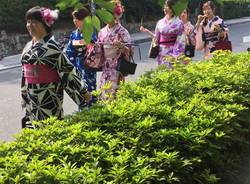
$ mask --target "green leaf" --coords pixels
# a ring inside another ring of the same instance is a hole
[[[64,1],[59,2],[56,6],[57,7],[61,10],[66,10],[68,8],[68,4]]]
[[[84,39],[86,43],[90,43],[92,36],[93,32],[94,32],[92,20],[91,16],[87,16],[83,21],[83,26],[82,30],[84,37]]]
[[[165,1],[166,0],[159,0],[158,3],[161,7],[164,7]]]
[[[98,32],[100,30],[101,24],[99,18],[96,16],[92,16],[92,21],[93,25],[96,29]]]
[[[98,9],[97,11],[96,9],[96,12],[99,17],[103,22],[107,24],[112,22],[114,19],[113,15],[109,12],[106,10],[102,9]]]
[[[183,10],[187,8],[188,2],[188,0],[180,0],[178,1],[177,1],[173,7],[174,13],[175,11],[176,16],[179,16]]]
[[[94,0],[95,3],[101,7],[104,8],[109,11],[112,12],[114,11],[115,5],[113,2],[107,2],[103,0]]]

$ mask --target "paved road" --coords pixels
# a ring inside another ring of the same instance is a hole
[[[13,69],[1,71],[0,74],[0,135],[0,140],[7,141],[13,140],[13,135],[21,131],[21,125],[20,120],[23,114],[22,113],[20,105],[20,75],[21,71],[20,68],[13,68]],[[242,43],[242,36],[250,36],[250,23],[245,23],[243,24],[238,24],[230,26],[230,39],[232,40],[234,52],[238,52],[245,51],[249,46],[250,48],[250,43]],[[139,62],[139,56],[137,47],[135,50],[135,60],[138,64],[138,68],[136,74],[128,77],[128,80],[134,80],[145,71],[153,69],[156,67],[156,63],[152,60],[147,58],[147,54],[150,43],[148,42],[140,44],[142,58]],[[67,95],[66,96],[64,104],[65,114],[69,114],[73,112],[77,109],[76,105],[71,101]],[[200,59],[203,53],[197,52],[195,59],[196,60]],[[98,80],[100,76],[100,73],[98,73]]]

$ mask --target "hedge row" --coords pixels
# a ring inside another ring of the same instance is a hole
[[[72,184],[77,183],[96,184],[100,183],[113,184],[138,184],[142,183],[155,184],[167,183],[172,184],[206,184],[223,183],[223,176],[233,171],[238,160],[238,154],[248,148],[248,140],[246,135],[250,133],[250,54],[239,54],[219,53],[211,61],[192,64],[186,67],[179,66],[175,71],[169,71],[165,67],[161,67],[144,75],[135,83],[125,83],[118,92],[117,99],[111,102],[102,103],[82,112],[69,117],[62,121],[53,118],[37,123],[38,129],[34,130],[28,129],[24,130],[14,142],[0,144],[0,183],[65,183]]]

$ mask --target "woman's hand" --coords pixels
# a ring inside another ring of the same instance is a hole
[[[206,17],[205,15],[198,15],[198,17],[196,25],[199,26],[200,24]]]
[[[121,42],[117,40],[116,39],[113,43],[113,45],[117,47],[119,49],[124,49],[125,45]]]
[[[224,40],[227,38],[227,33],[224,31],[220,31],[218,34],[218,39],[221,40],[221,39]]]
[[[87,104],[88,103],[91,101],[92,97],[91,93],[87,91],[87,92],[84,93],[83,96]]]
[[[140,26],[140,31],[143,32],[147,32],[149,30],[147,29],[142,26]]]

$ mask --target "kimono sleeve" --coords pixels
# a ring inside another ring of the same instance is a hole
[[[76,69],[70,62],[64,53],[61,53],[59,57],[59,60],[57,68],[58,68],[58,73],[60,77],[63,84],[63,86],[68,95],[70,96],[75,103],[79,105],[83,105],[85,102],[83,95],[83,94],[87,92],[87,87],[88,87],[85,81],[82,80],[80,75],[79,72],[76,71]]]
[[[25,84],[24,71],[23,67],[22,68],[21,86],[21,99],[22,97],[21,102],[23,110],[29,102],[28,98],[27,97],[27,85]]]
[[[171,56],[177,57],[183,54],[184,54],[185,46],[185,40],[184,27],[183,23],[180,23],[179,26],[179,28],[176,33],[177,34],[177,38],[173,48],[173,55]]]
[[[155,37],[158,43],[159,43],[160,33],[159,26],[160,22],[158,21],[155,28]]]

